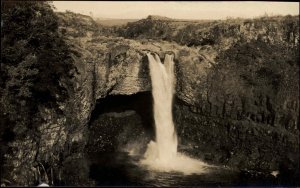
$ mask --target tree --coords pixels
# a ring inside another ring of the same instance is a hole
[[[49,2],[39,1],[32,2],[28,1],[1,1],[2,8],[1,15],[1,53],[0,100],[1,118],[7,119],[1,130],[7,130],[14,133],[15,140],[21,140],[28,137],[37,143],[39,142],[39,133],[37,128],[44,121],[39,112],[39,106],[45,106],[53,109],[58,113],[63,113],[59,108],[59,103],[66,101],[69,98],[71,89],[69,88],[71,83],[72,73],[75,68],[71,57],[71,53],[68,46],[63,38],[58,31],[58,19]],[[1,146],[4,141],[5,132],[1,132]],[[63,79],[65,84],[61,84]]]

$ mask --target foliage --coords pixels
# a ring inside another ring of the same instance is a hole
[[[17,132],[21,138],[21,134],[32,133],[31,129],[38,127],[42,117],[38,117],[38,107],[42,105],[50,107],[59,111],[58,103],[68,99],[68,93],[65,87],[59,82],[63,79],[68,81],[72,77],[71,70],[74,69],[70,55],[70,52],[62,37],[58,32],[58,26],[57,17],[53,11],[50,3],[41,1],[31,2],[13,2],[7,1],[3,3],[4,7],[1,14],[2,19],[1,34],[1,105],[2,113],[9,117],[10,121],[18,126]]]
[[[223,21],[219,20],[211,21],[192,21],[164,20],[153,20],[149,18],[129,23],[125,26],[120,28],[118,31],[120,36],[127,38],[145,39],[160,39],[168,41],[174,41],[182,45],[192,46],[215,45],[222,45],[228,41],[233,41],[242,40],[249,41],[253,39],[262,39],[268,42],[274,42],[283,41],[288,43],[295,44],[297,39],[299,39],[299,20],[297,16],[289,16],[263,17],[255,19],[228,19]]]
[[[130,38],[149,38],[153,39],[158,38],[163,38],[161,39],[167,38],[170,33],[171,35],[171,29],[167,21],[159,20],[154,20],[147,18],[149,19],[146,19],[140,20],[136,22],[132,22],[128,23],[122,31],[124,31],[119,35],[124,36]]]
[[[58,18],[59,20],[58,21],[60,24],[62,33],[65,34],[67,31],[68,35],[75,37],[83,37],[85,36],[87,32],[99,32],[102,30],[101,26],[94,21],[91,17],[84,15],[76,13],[70,12],[71,11],[67,11],[64,13],[60,13],[62,12],[57,13]]]

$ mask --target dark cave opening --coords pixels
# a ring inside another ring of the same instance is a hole
[[[142,92],[131,95],[110,95],[104,98],[97,100],[95,108],[91,114],[91,118],[89,124],[89,140],[88,145],[94,145],[92,151],[96,149],[101,148],[106,148],[102,150],[107,152],[107,148],[113,148],[116,142],[122,140],[124,143],[124,140],[134,140],[139,131],[143,131],[148,139],[155,139],[155,133],[153,111],[153,102],[152,95],[150,91],[146,92]],[[101,138],[104,140],[96,141],[95,140]],[[125,129],[125,133],[123,133]]]

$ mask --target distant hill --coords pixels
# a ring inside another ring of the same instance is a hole
[[[97,18],[99,19],[94,20],[98,23],[105,26],[121,26],[125,25],[130,22],[135,22],[139,20],[137,19],[113,19],[105,18],[101,19]]]
[[[162,20],[166,21],[170,20],[170,21],[174,19],[172,19],[164,16],[154,15],[150,15],[146,18],[148,19],[155,20]]]
[[[106,18],[96,18],[95,21],[100,24],[106,26],[124,26],[129,23],[136,22],[140,20],[145,20],[143,19],[124,19]],[[207,22],[212,20],[199,20],[181,19],[177,19],[169,18],[164,16],[154,15],[150,15],[145,19],[155,21],[168,21],[180,24],[188,22],[190,23],[194,23]]]

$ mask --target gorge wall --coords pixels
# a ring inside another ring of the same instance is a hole
[[[249,21],[241,20],[237,23],[227,22],[185,25],[180,31],[173,21],[146,19],[115,31],[99,26],[91,18],[70,13],[58,13],[60,20],[60,31],[71,49],[76,68],[75,75],[70,84],[65,80],[59,81],[71,91],[72,96],[67,102],[59,105],[64,115],[58,114],[47,107],[41,106],[40,110],[46,122],[39,127],[42,141],[38,146],[28,142],[11,142],[18,149],[12,158],[12,169],[17,169],[22,165],[19,161],[27,162],[28,171],[23,172],[24,178],[16,177],[15,181],[22,185],[30,185],[37,173],[44,174],[44,178],[53,181],[63,181],[73,184],[85,185],[90,183],[85,180],[86,163],[84,164],[84,151],[89,143],[91,148],[104,144],[103,149],[114,141],[112,137],[96,138],[97,134],[90,134],[89,131],[96,130],[109,131],[111,127],[107,127],[107,118],[115,117],[103,115],[101,119],[95,121],[99,123],[89,125],[94,110],[102,107],[99,101],[111,96],[129,96],[151,91],[148,62],[146,56],[146,52],[155,52],[163,59],[166,52],[173,52],[175,56],[175,65],[176,89],[173,114],[179,140],[179,151],[201,158],[208,162],[226,165],[243,169],[251,169],[272,171],[282,169],[295,170],[299,164],[299,32],[299,17],[290,18],[289,23],[283,18],[264,20]],[[136,113],[129,112],[119,120],[114,120],[114,130],[121,126],[123,117],[132,125],[140,123],[140,116]],[[82,170],[82,174],[68,171],[65,167],[76,166]],[[139,31],[132,31],[133,28],[139,28]],[[149,36],[149,27],[153,30]],[[139,27],[142,24],[148,27]],[[97,140],[92,143],[90,139]],[[191,33],[197,33],[196,37]]]
[[[175,54],[176,68],[176,99],[174,105],[174,115],[182,150],[188,153],[212,162],[242,168],[266,170],[275,170],[281,168],[293,169],[298,165],[299,153],[299,129],[298,125],[299,99],[298,85],[299,75],[298,53],[297,55],[299,33],[294,31],[289,34],[275,27],[276,36],[267,31],[274,23],[270,20],[271,24],[264,26],[246,22],[239,27],[240,31],[233,28],[233,32],[239,32],[240,39],[227,38],[225,34],[218,45],[202,45],[194,47],[183,46],[171,41],[145,39],[141,37],[137,40],[114,37],[98,36],[91,32],[81,37],[70,38],[78,40],[77,44],[83,54],[77,61],[79,66],[78,85],[81,94],[75,102],[80,102],[82,109],[78,112],[86,112],[80,119],[87,123],[95,104],[95,100],[110,95],[128,95],[151,90],[149,79],[148,63],[145,57],[146,52],[151,51],[159,54],[162,59],[167,51],[171,51]],[[288,39],[283,36],[293,36]]]

